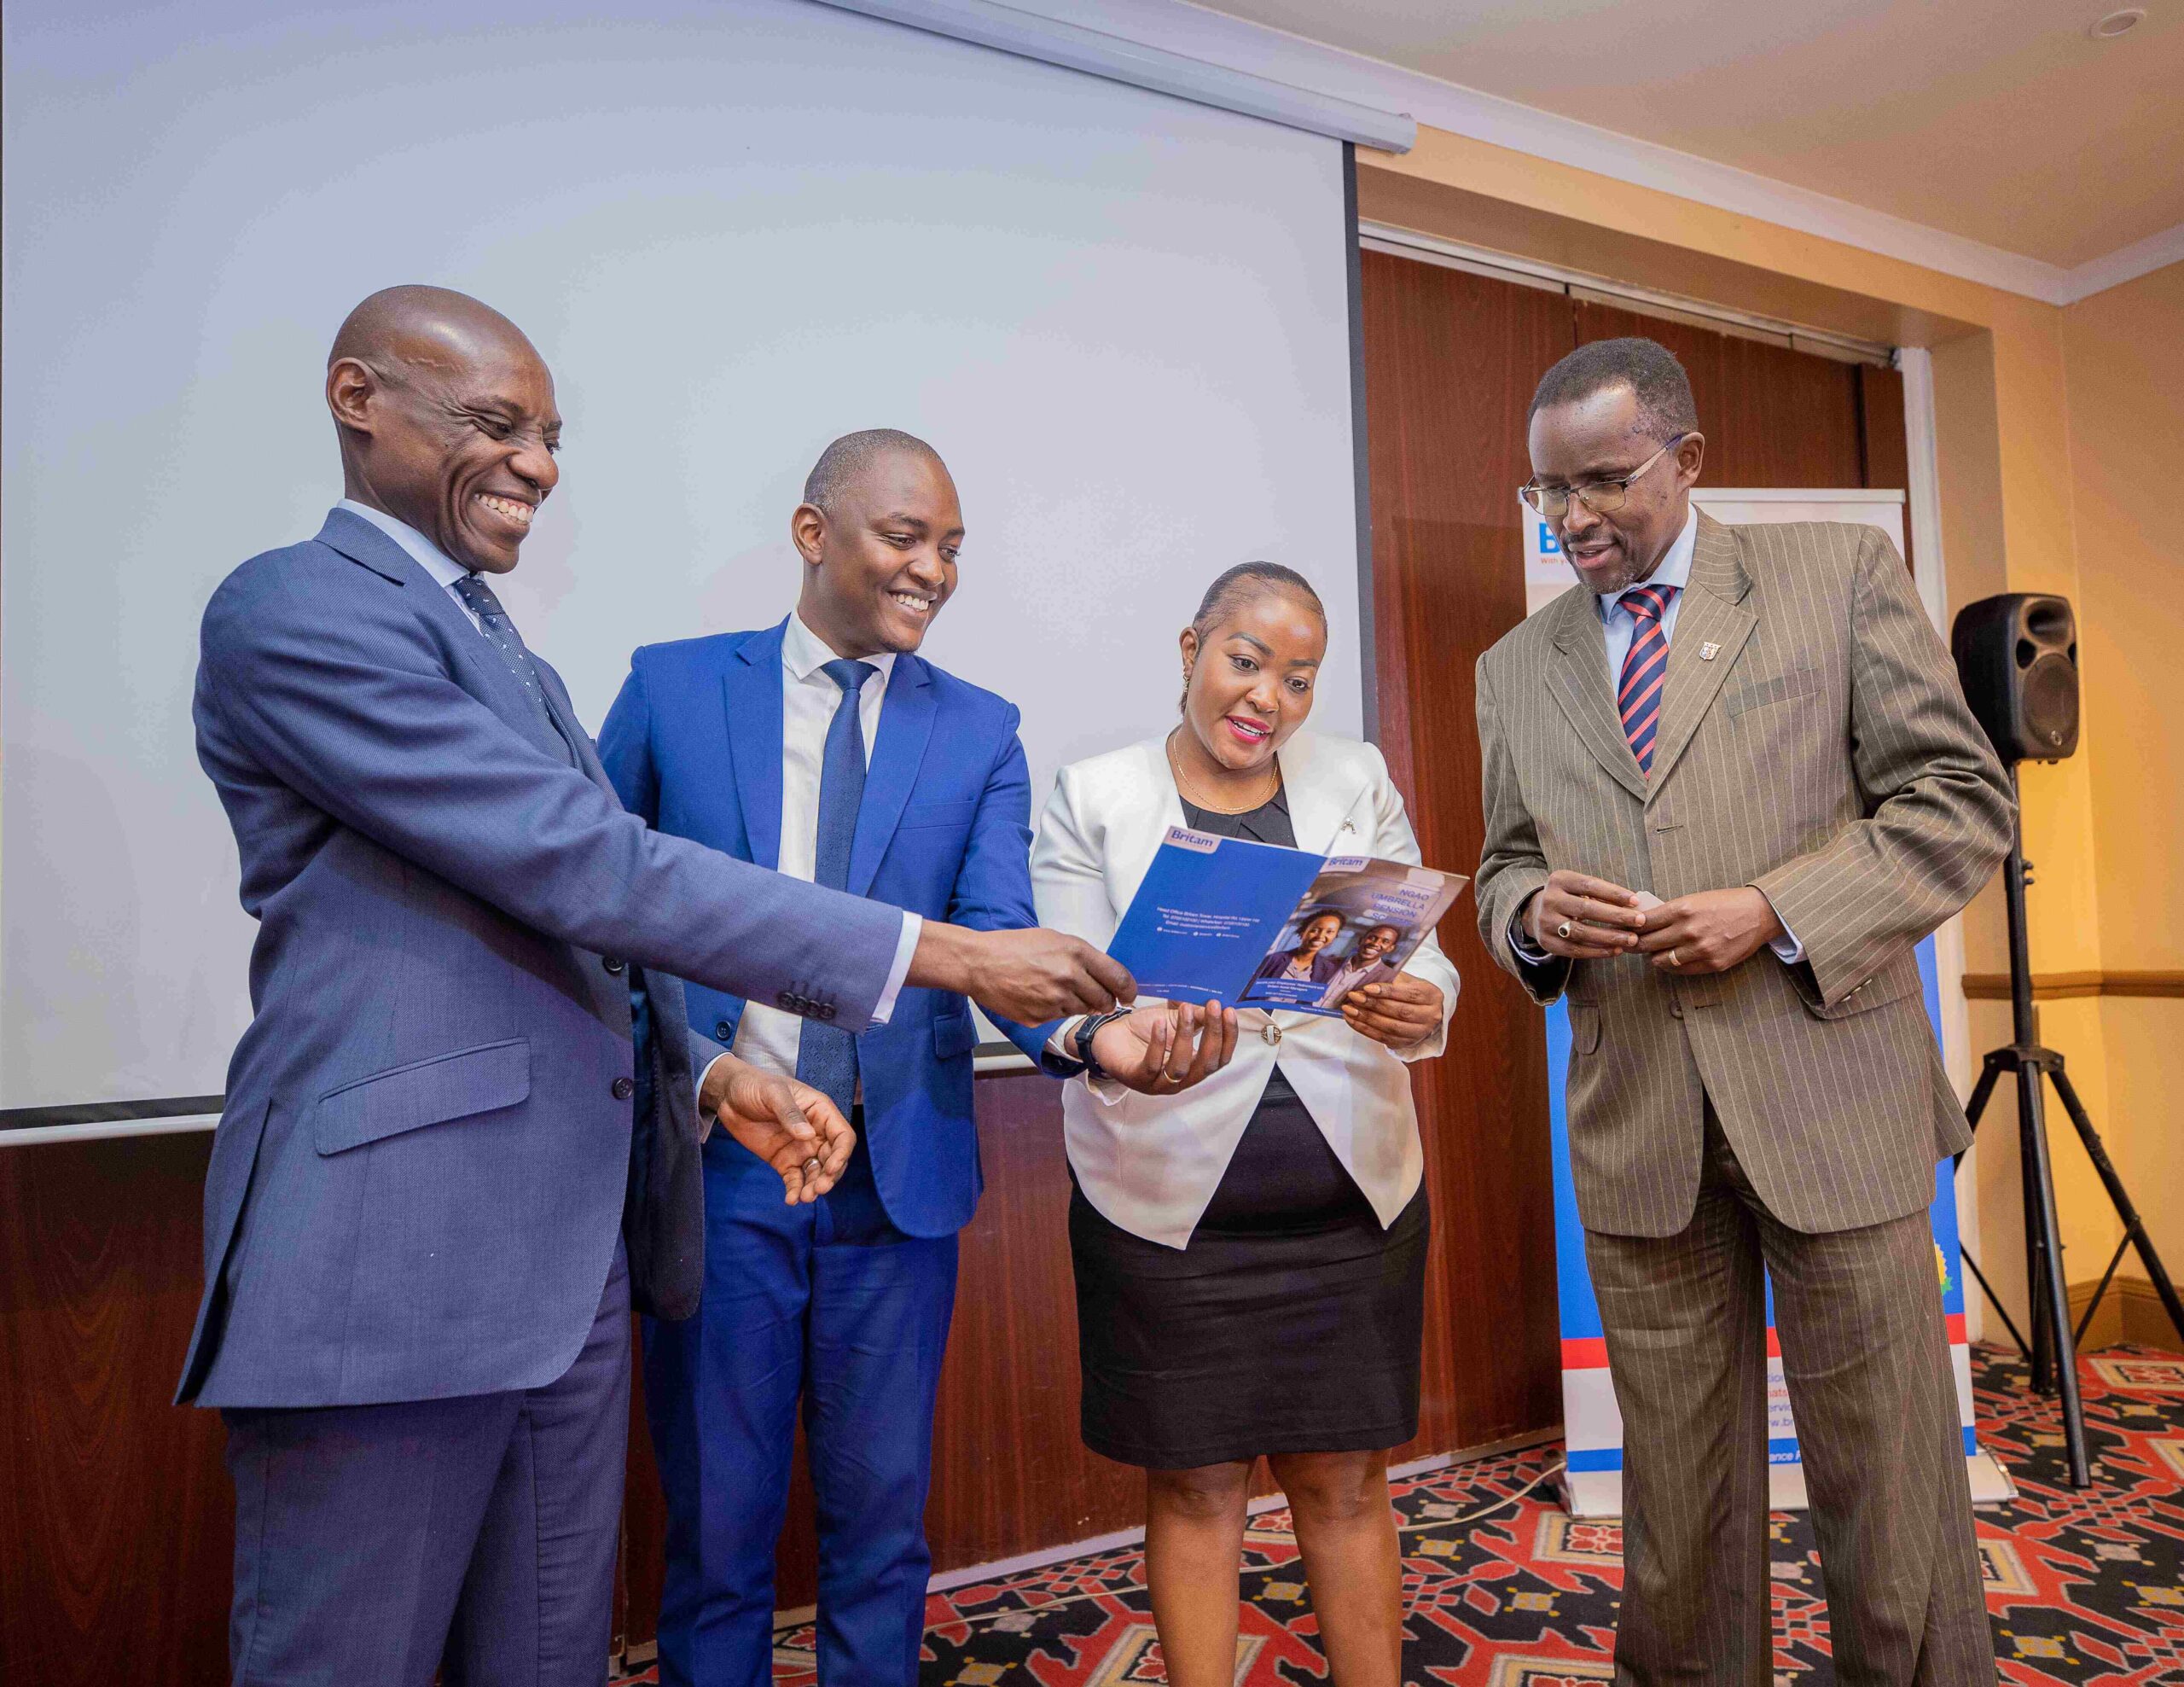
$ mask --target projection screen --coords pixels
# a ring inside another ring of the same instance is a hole
[[[247,1016],[247,920],[228,828],[194,757],[189,712],[198,617],[218,579],[248,555],[311,535],[341,487],[320,387],[328,342],[347,307],[380,285],[424,280],[477,294],[523,325],[552,364],[567,426],[562,479],[502,596],[530,643],[560,666],[595,731],[638,643],[770,624],[788,612],[797,582],[786,526],[810,461],[833,435],[885,424],[930,439],[954,469],[969,523],[959,589],[926,654],[1021,705],[1037,809],[1059,764],[1159,730],[1175,717],[1177,631],[1217,570],[1254,556],[1291,562],[1321,586],[1333,637],[1315,724],[1354,735],[1362,723],[1344,158],[1337,142],[799,0],[619,6],[611,24],[566,5],[356,6],[277,18],[224,1],[94,17],[59,0],[22,0],[8,9],[4,509],[0,514],[0,1106],[27,1126],[54,1108],[213,1098]]]

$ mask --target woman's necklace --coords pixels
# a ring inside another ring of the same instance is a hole
[[[1269,771],[1271,777],[1262,794],[1239,806],[1231,807],[1206,800],[1193,786],[1184,773],[1176,747],[1176,736],[1182,730],[1179,725],[1169,736],[1165,743],[1165,750],[1173,776],[1182,795],[1195,806],[1210,812],[1225,815],[1234,815],[1252,812],[1270,800],[1281,786],[1278,764],[1270,763]]]

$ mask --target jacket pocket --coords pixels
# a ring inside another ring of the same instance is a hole
[[[1813,1016],[1827,1021],[1850,1017],[1902,999],[1919,992],[1923,985],[1914,963],[1893,969],[1886,974],[1877,974],[1857,986],[1832,1005],[1818,1005],[1805,998],[1804,1004]]]
[[[1722,702],[1726,713],[1733,717],[1758,707],[1816,694],[1821,685],[1819,671],[1809,667],[1798,669],[1755,683],[1729,695]]]
[[[390,1068],[322,1094],[315,1110],[314,1142],[320,1155],[330,1155],[410,1131],[514,1105],[531,1092],[528,1040],[518,1038],[482,1045]]]
[[[1567,1003],[1573,1048],[1577,1054],[1589,1056],[1598,1051],[1602,1038],[1602,1019],[1600,1007],[1593,1002],[1572,1000]]]
[[[905,806],[897,823],[897,830],[931,827],[968,825],[975,815],[979,805],[976,799],[911,804]]]
[[[972,1015],[967,1008],[960,1010],[937,1015],[932,1022],[936,1056],[944,1061],[967,1054],[975,1048],[979,1039],[978,1032]]]

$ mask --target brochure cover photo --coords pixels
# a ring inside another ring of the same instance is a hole
[[[1173,827],[1115,933],[1108,952],[1130,969],[1144,994],[1177,1001],[1225,1003],[1339,1016],[1341,1001],[1354,988],[1394,976],[1449,909],[1467,881],[1465,876],[1374,857],[1327,857]]]

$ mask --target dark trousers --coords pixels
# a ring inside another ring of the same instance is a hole
[[[430,1401],[311,1409],[226,1410],[227,1462],[237,1493],[237,1525],[231,1650],[234,1684],[357,1684],[357,1687],[429,1687],[436,1667],[449,1687],[598,1687],[606,1676],[629,1411],[630,1296],[619,1242],[595,1319],[577,1359],[560,1379],[538,1389]]]
[[[674,1687],[763,1687],[771,1678],[775,1548],[786,1513],[797,1417],[801,1405],[819,1523],[818,1667],[822,1683],[862,1687],[912,1687],[917,1677],[930,1560],[922,1522],[930,1480],[933,1409],[956,1283],[957,1238],[911,1238],[889,1223],[874,1184],[859,1121],[860,1142],[839,1185],[816,1204],[789,1207],[775,1172],[721,1132],[706,1148],[706,1272],[700,1311],[683,1323],[645,1324],[646,1402],[671,1519],[659,1643],[662,1681]]]
[[[1618,1682],[1769,1684],[1773,1681],[1768,1534],[1766,1275],[1772,1277],[1776,1327],[1819,1544],[1837,1679],[1845,1684],[1936,1684],[1936,1687],[1984,1687],[1996,1679],[1931,1229],[1924,1212],[1866,1228],[1825,1234],[1798,1233],[1773,1218],[1753,1190],[1709,1109],[1702,1182],[1693,1220],[1679,1235],[1653,1239],[1587,1232],[1587,1250],[1624,1431],[1624,1583],[1616,1646]]]

